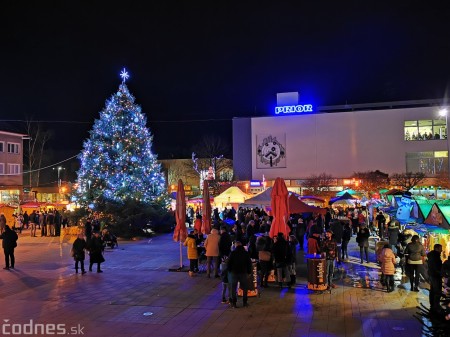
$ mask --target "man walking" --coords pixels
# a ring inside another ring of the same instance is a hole
[[[230,255],[228,262],[229,281],[231,285],[231,305],[233,308],[237,308],[237,283],[239,282],[241,288],[243,292],[243,306],[246,307],[248,306],[248,276],[252,271],[252,265],[249,253],[245,250],[240,241],[235,241],[235,249]]]
[[[442,313],[442,308],[440,305],[440,300],[442,293],[442,276],[441,272],[442,268],[441,251],[442,253],[442,245],[435,243],[433,251],[429,252],[427,255],[428,272],[430,287],[429,296],[430,308],[430,312],[438,314]]]
[[[3,240],[2,245],[4,251],[5,259],[5,266],[3,269],[7,270],[12,269],[14,269],[15,263],[15,261],[14,250],[17,245],[17,241],[18,237],[15,231],[11,230],[9,226],[7,224],[5,227],[5,232],[0,236]]]

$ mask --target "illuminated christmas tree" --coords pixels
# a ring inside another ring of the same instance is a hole
[[[132,200],[142,203],[154,203],[162,200],[166,194],[165,180],[161,172],[160,166],[157,162],[157,157],[153,154],[151,149],[153,137],[146,125],[146,118],[125,84],[128,74],[124,69],[121,74],[123,80],[117,93],[107,100],[105,108],[100,112],[100,118],[95,121],[89,137],[84,143],[84,148],[80,154],[81,166],[78,172],[78,182],[77,193],[80,203],[89,204],[93,203],[99,205],[108,201],[121,203],[128,200]]]

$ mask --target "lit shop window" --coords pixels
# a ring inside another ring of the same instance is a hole
[[[404,122],[404,141],[415,141],[447,139],[447,129],[445,120],[436,119],[438,120],[410,120]]]
[[[431,151],[427,152],[406,153],[406,172],[423,172],[426,176],[433,175],[437,175],[444,172],[448,172],[448,151]]]

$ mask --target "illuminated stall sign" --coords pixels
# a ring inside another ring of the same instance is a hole
[[[261,187],[262,185],[261,181],[257,180],[251,180],[250,182],[250,186],[253,187]]]
[[[313,106],[310,104],[304,104],[306,105],[301,105],[283,106],[275,107],[275,114],[289,114],[296,113],[309,112],[313,112]]]

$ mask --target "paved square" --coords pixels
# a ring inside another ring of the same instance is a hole
[[[1,328],[8,332],[14,324],[39,324],[64,324],[65,334],[80,335],[80,327],[84,336],[146,336],[150,337],[195,336],[259,336],[362,336],[366,337],[405,336],[409,337],[422,336],[422,326],[413,316],[420,301],[428,306],[428,290],[422,289],[418,294],[406,290],[398,276],[396,292],[388,293],[378,285],[378,268],[375,263],[360,265],[353,237],[350,246],[351,259],[339,271],[338,288],[329,293],[314,293],[306,289],[305,269],[302,252],[297,255],[299,263],[297,285],[293,288],[280,290],[274,286],[262,290],[260,297],[250,297],[250,308],[232,309],[221,303],[221,284],[219,279],[207,279],[203,274],[190,278],[186,272],[168,272],[169,268],[176,267],[179,262],[179,244],[172,241],[171,234],[162,235],[149,240],[121,242],[119,248],[105,251],[104,273],[75,274],[73,261],[70,255],[71,244],[58,238],[32,238],[25,233],[20,236],[16,253],[16,269],[12,271],[0,270],[0,286]],[[183,248],[184,264],[188,263]],[[34,335],[57,335],[51,333]]]

